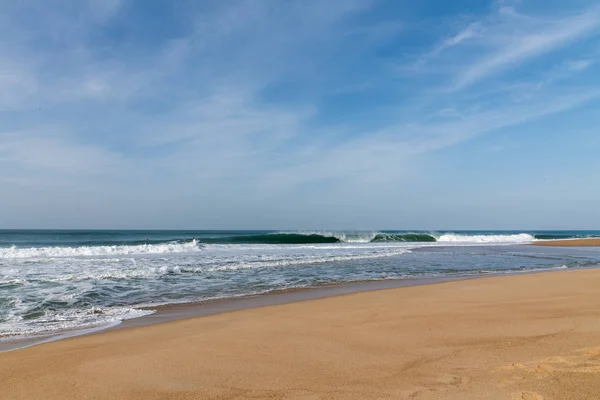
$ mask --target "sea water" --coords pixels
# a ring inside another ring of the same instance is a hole
[[[125,319],[140,317],[152,312],[147,306],[243,296],[293,288],[302,288],[346,282],[425,277],[453,277],[600,266],[600,250],[593,248],[555,248],[523,245],[539,240],[600,237],[600,231],[508,232],[487,231],[453,232],[386,231],[374,232],[176,231],[96,231],[0,230],[0,340],[113,325]]]

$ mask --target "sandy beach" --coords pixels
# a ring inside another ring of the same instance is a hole
[[[547,246],[568,247],[576,247],[587,246],[585,247],[594,246],[600,246],[600,238],[585,238],[583,239],[576,239],[560,240],[540,241],[532,243],[538,246]]]
[[[487,278],[367,292],[232,312],[148,326],[118,330],[60,341],[0,354],[1,399],[231,399],[263,398],[278,399],[526,399],[597,399],[600,390],[600,270],[578,270]]]

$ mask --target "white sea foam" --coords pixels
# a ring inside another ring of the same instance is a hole
[[[44,316],[37,318],[35,324],[31,324],[16,315],[9,317],[5,323],[0,323],[0,340],[10,339],[15,336],[27,336],[40,335],[76,329],[88,328],[101,325],[118,323],[124,320],[136,318],[154,313],[152,310],[142,310],[126,307],[117,307],[111,308],[93,307],[85,310],[76,309],[56,311],[46,311]]]
[[[509,244],[514,243],[526,243],[533,242],[535,239],[533,235],[524,233],[519,234],[491,235],[472,235],[449,233],[435,236],[438,243],[499,243],[505,243]]]
[[[108,256],[121,255],[155,254],[168,253],[177,253],[194,252],[200,249],[196,240],[183,243],[170,243],[152,244],[130,245],[96,246],[66,247],[42,247],[20,248],[13,246],[6,248],[0,248],[0,259],[39,258],[72,257]]]
[[[267,260],[263,259],[252,262],[240,262],[231,264],[215,265],[203,269],[199,268],[179,268],[178,272],[182,273],[189,272],[208,272],[228,270],[235,270],[253,268],[263,268],[286,267],[298,265],[303,265],[318,264],[330,262],[351,261],[373,259],[388,257],[404,254],[410,252],[410,249],[402,248],[395,248],[395,249],[382,252],[376,252],[369,254],[331,255],[320,257],[307,257],[283,259],[272,258],[271,260]]]
[[[16,276],[20,272],[16,271],[3,277],[1,273],[7,271],[0,268],[0,284],[24,284],[30,281],[41,283],[63,283],[82,284],[77,282],[100,280],[125,280],[134,278],[143,279],[159,278],[168,275],[173,275],[269,268],[279,268],[335,262],[374,259],[395,256],[410,252],[410,248],[397,246],[330,246],[318,247],[312,246],[289,246],[284,253],[275,245],[252,246],[228,245],[207,245],[205,257],[187,259],[180,257],[169,259],[145,258],[141,259],[125,258],[114,259],[108,258],[92,258],[75,260],[68,258],[54,258],[49,267],[44,260],[27,266],[26,277]],[[238,253],[241,249],[245,253]]]

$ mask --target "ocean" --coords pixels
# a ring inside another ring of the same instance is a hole
[[[459,277],[572,268],[596,267],[600,265],[600,251],[596,248],[570,248],[522,246],[540,240],[600,237],[600,231],[382,231],[372,232],[340,231],[334,232],[214,231],[30,230],[0,230],[0,341],[75,330],[112,326],[126,319],[141,317],[154,311],[147,308],[160,305],[239,297],[295,288],[306,288],[350,282],[437,277]]]

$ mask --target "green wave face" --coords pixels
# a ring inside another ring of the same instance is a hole
[[[551,240],[570,239],[581,238],[586,237],[581,235],[560,234],[537,234],[533,236],[536,238],[534,239],[543,240]]]
[[[328,234],[313,233],[309,234],[297,233],[271,233],[269,234],[246,235],[217,238],[204,238],[200,240],[204,243],[243,244],[321,244],[350,242],[357,241],[352,236],[339,238],[335,236]],[[365,238],[364,242],[370,242],[374,243],[381,242],[435,242],[436,238],[428,234],[420,233],[404,233],[400,234],[384,233],[380,233],[370,238]]]
[[[338,243],[342,240],[332,236],[325,236],[318,234],[304,234],[283,233],[279,234],[249,235],[214,239],[204,239],[203,242],[216,243],[226,243],[255,244],[308,244],[331,243]]]
[[[402,232],[395,233],[393,232],[387,233],[383,232],[370,234],[352,233],[307,233],[282,232],[280,233],[262,233],[243,235],[234,235],[225,237],[211,238],[199,238],[200,243],[243,244],[326,244],[350,242],[377,243],[394,242],[417,243],[428,243],[441,241],[431,234],[420,232],[408,233]],[[576,232],[541,232],[534,235],[528,234],[539,240],[553,240],[586,237],[590,236]],[[451,236],[458,236],[465,241],[469,241],[470,238],[475,241],[486,235],[484,233],[480,234],[476,232],[472,234],[468,233],[447,234]],[[519,235],[511,233],[506,233],[507,237]],[[499,235],[490,235],[492,239]],[[441,240],[442,243],[448,240]]]

